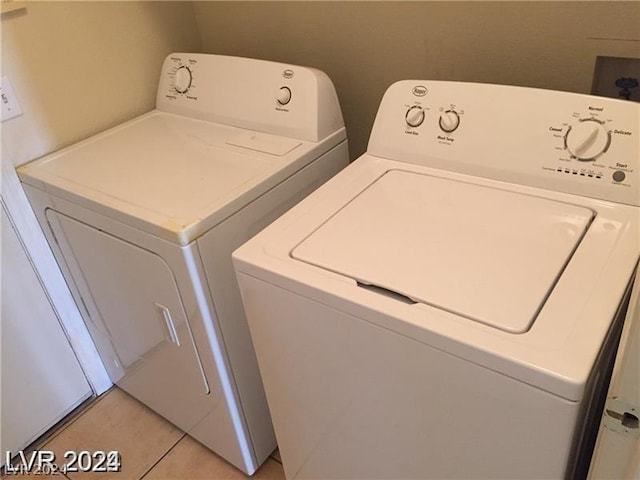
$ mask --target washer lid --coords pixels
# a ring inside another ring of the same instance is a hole
[[[362,284],[369,285],[407,297],[415,302],[428,304],[511,333],[522,333],[529,329],[595,215],[590,209],[560,202],[498,189],[398,170],[391,170],[382,176],[298,245],[291,253],[294,258],[352,278]]]

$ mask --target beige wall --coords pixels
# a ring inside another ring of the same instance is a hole
[[[2,75],[10,78],[25,114],[2,124],[2,158],[15,166],[89,136],[153,108],[161,64],[166,54],[176,50],[199,50],[199,41],[191,2],[26,2],[27,9],[2,15]]]
[[[394,81],[407,78],[440,79],[508,84],[589,93],[596,55],[640,57],[640,2],[570,2],[195,2],[195,11],[204,52],[255,57],[321,68],[332,77],[342,104],[353,158],[364,152],[378,103],[385,89]]]

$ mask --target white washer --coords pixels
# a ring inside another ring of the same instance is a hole
[[[368,152],[234,253],[235,265],[287,478],[341,479],[476,478],[555,478],[584,475],[593,439],[586,426],[597,428],[600,396],[615,349],[628,289],[640,255],[639,214],[639,106],[634,103],[575,94],[514,87],[434,81],[401,81],[390,87],[382,100],[371,135]]]
[[[122,125],[17,169],[30,201],[67,278],[113,382],[250,475],[277,446],[231,261],[233,250],[346,165],[348,158],[346,135],[334,86],[325,74],[314,69],[255,60],[211,55],[177,53],[167,56],[162,69],[155,110]]]

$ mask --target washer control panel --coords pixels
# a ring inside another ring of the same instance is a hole
[[[634,102],[587,95],[511,86],[435,81],[402,81],[390,86],[382,101],[372,130],[368,154],[465,173],[640,206],[640,105]]]
[[[311,141],[318,141],[344,127],[340,108],[333,84],[324,73],[316,69],[245,58],[203,54],[173,53],[166,58],[163,65],[156,102],[157,109],[257,131]]]

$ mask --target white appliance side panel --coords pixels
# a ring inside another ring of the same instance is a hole
[[[230,255],[234,250],[347,165],[348,161],[348,145],[344,142],[315,161],[202,236],[197,242],[227,352],[258,461],[262,462],[277,446],[252,344]]]
[[[327,479],[404,478],[560,478],[565,474],[580,404],[568,401],[456,357],[241,273],[239,282],[287,478]]]
[[[28,445],[81,403],[92,395],[91,389],[48,300],[3,206],[2,211],[2,312],[1,359],[2,397],[0,447],[2,465],[6,459],[5,450],[15,453]]]
[[[640,270],[635,276],[635,283],[629,305],[605,406],[589,475],[590,479],[615,478],[640,478],[640,434],[638,430],[637,419],[640,415]]]

